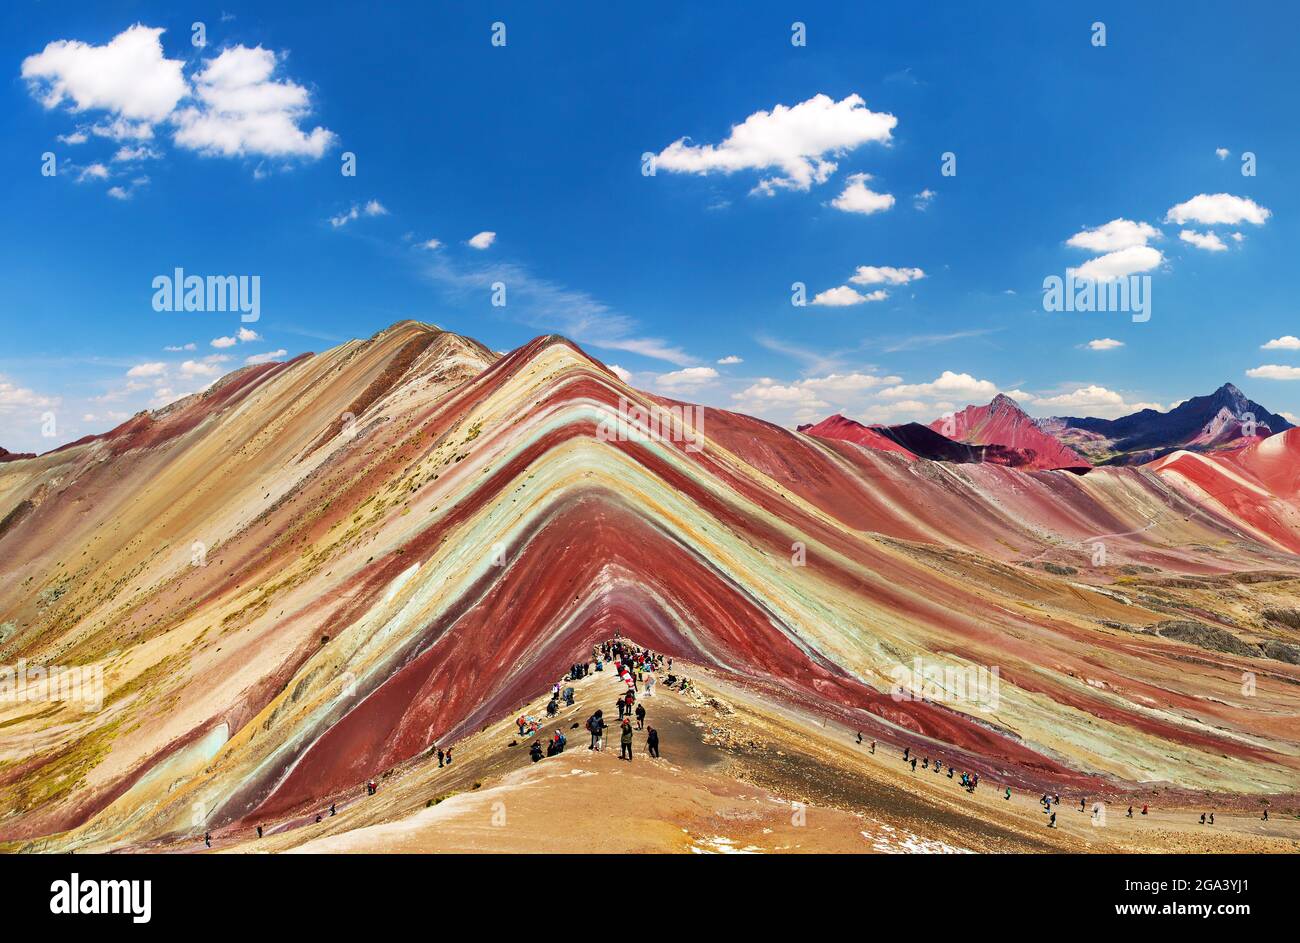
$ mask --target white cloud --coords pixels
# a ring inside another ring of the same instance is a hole
[[[888,266],[879,267],[873,266],[859,266],[854,275],[850,277],[849,281],[856,284],[867,285],[885,283],[893,285],[904,285],[911,281],[918,280],[925,277],[925,273],[919,268],[896,268]]]
[[[210,343],[213,348],[223,349],[235,346],[238,341],[236,337],[228,336],[223,336],[212,339]]]
[[[914,195],[913,202],[914,208],[922,211],[926,210],[933,200],[936,194],[933,190],[927,188]]]
[[[888,399],[900,399],[924,397],[942,397],[954,399],[981,400],[991,400],[998,392],[997,386],[990,381],[978,379],[969,374],[945,370],[933,381],[927,383],[898,385],[889,387],[880,392],[880,397]]]
[[[1181,225],[1192,221],[1207,226],[1218,225],[1237,225],[1243,221],[1262,226],[1271,215],[1271,211],[1257,204],[1253,200],[1224,193],[1211,195],[1200,194],[1171,208],[1166,215],[1166,221]]]
[[[211,362],[206,361],[185,360],[180,366],[180,373],[187,377],[213,377],[220,374],[220,368]]]
[[[479,250],[487,250],[494,242],[496,237],[496,233],[492,231],[483,231],[470,238],[467,244],[472,247]]]
[[[282,358],[287,355],[287,351],[283,348],[275,351],[253,355],[246,357],[244,361],[246,365],[253,365],[271,362]]]
[[[160,38],[163,30],[137,24],[118,34],[107,45],[97,46],[73,40],[60,40],[49,43],[41,53],[29,56],[22,63],[21,72],[33,95],[49,110],[67,100],[73,112],[103,110],[137,122],[156,123],[167,117],[187,92],[182,59],[165,59]]]
[[[717,360],[718,365],[734,365],[743,363],[743,359],[734,355],[728,355]]]
[[[1089,350],[1100,351],[1109,350],[1125,346],[1123,342],[1112,338],[1091,339],[1086,346]]]
[[[161,155],[149,147],[144,145],[131,146],[123,145],[113,154],[112,162],[125,162],[152,159],[157,159]]]
[[[122,200],[129,200],[131,197],[131,192],[120,186],[113,186],[106,191],[109,196],[115,199]]]
[[[81,168],[77,178],[79,183],[89,179],[103,180],[108,178],[110,174],[109,170],[104,164],[96,162]]]
[[[58,406],[60,402],[59,398],[45,396],[25,387],[19,387],[0,376],[0,410],[48,408]]]
[[[1230,152],[1228,148],[1220,147],[1215,150],[1216,156],[1221,160],[1225,160],[1229,155]]]
[[[743,170],[776,170],[780,173],[760,180],[754,191],[770,195],[777,189],[809,190],[813,183],[824,183],[838,167],[832,159],[868,142],[888,143],[898,120],[891,114],[870,112],[859,95],[852,94],[837,103],[824,93],[792,106],[776,105],[771,112],[759,110],[731,129],[729,136],[719,145],[692,145],[684,136],[658,154],[656,166],[668,171],[699,174],[720,173],[728,174]]]
[[[1179,239],[1202,250],[1214,252],[1226,251],[1227,247],[1216,233],[1211,232],[1201,233],[1196,231],[1184,229],[1179,232]]]
[[[849,176],[844,190],[831,202],[832,206],[842,211],[867,215],[885,211],[893,207],[896,198],[891,194],[884,194],[873,191],[865,183],[872,178],[869,174],[857,173]]]
[[[719,377],[718,371],[711,367],[688,367],[683,369],[663,374],[656,378],[656,382],[659,386],[671,390],[691,390],[711,383]]]
[[[1157,228],[1144,222],[1117,218],[1095,229],[1084,229],[1069,238],[1066,244],[1072,247],[1084,249],[1095,252],[1107,253],[1126,248],[1145,245],[1152,239],[1160,239],[1161,233]]]
[[[846,285],[826,290],[815,295],[810,303],[814,305],[836,307],[850,306],[873,301],[881,301],[888,297],[888,293],[882,289],[863,294]]]
[[[191,342],[181,345],[169,345],[164,347],[164,350],[170,352],[196,351],[197,347],[195,343]]]
[[[1117,250],[1087,261],[1075,269],[1070,270],[1076,279],[1081,280],[1104,282],[1151,270],[1159,266],[1163,260],[1163,255],[1159,250],[1145,245],[1139,245]]]
[[[1245,239],[1244,235],[1240,232],[1234,232],[1229,235],[1235,242],[1240,243]]]
[[[241,342],[250,342],[262,339],[255,331],[244,327],[240,327],[237,333],[238,340]]]
[[[134,378],[147,377],[155,377],[165,375],[167,368],[166,362],[148,362],[131,367],[127,372],[126,376]]]
[[[419,247],[430,250],[436,250],[442,247],[443,243],[439,240],[435,238],[431,238],[419,244]]]
[[[173,117],[177,127],[174,137],[176,144],[204,153],[230,157],[254,155],[282,158],[298,157],[318,159],[334,144],[335,134],[319,125],[307,133],[298,124],[312,111],[308,89],[288,79],[277,81],[272,78],[281,61],[275,52],[261,47],[249,48],[241,45],[227,48],[194,76],[194,96],[199,105],[179,109]]]
[[[1272,339],[1261,346],[1261,349],[1273,349],[1300,350],[1300,339],[1292,335],[1284,335],[1281,337]]]
[[[1300,367],[1285,365],[1276,365],[1271,364],[1249,369],[1245,372],[1248,377],[1277,380],[1300,380]]]
[[[1300,417],[1294,413],[1284,410],[1282,410],[1277,413],[1294,425],[1300,426]]]
[[[88,134],[80,129],[71,133],[58,135],[57,138],[60,142],[70,145],[78,145],[84,143],[88,140]]]
[[[1095,384],[1081,386],[1058,395],[1032,398],[1037,411],[1047,410],[1064,411],[1103,418],[1112,418],[1146,409],[1164,410],[1160,404],[1143,402],[1128,403],[1120,393]]]
[[[605,365],[624,383],[630,383],[632,378],[632,373],[619,365],[610,363]]]
[[[732,396],[737,409],[743,412],[765,416],[786,415],[793,409],[796,418],[806,419],[815,417],[819,411],[830,409],[830,404],[822,399],[811,389],[798,383],[784,384],[770,378],[764,378]]]
[[[328,220],[334,228],[340,228],[364,215],[370,217],[388,215],[388,211],[378,200],[372,199],[363,205],[354,204],[344,213],[332,217]]]

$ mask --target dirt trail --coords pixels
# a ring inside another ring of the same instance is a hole
[[[1209,851],[1300,852],[1300,821],[1278,815],[1268,824],[1246,815],[1219,814],[1214,828],[1198,826],[1194,810],[1156,808],[1146,818],[1124,819],[1124,808],[1107,808],[1105,826],[1093,825],[1090,812],[1078,812],[1078,797],[1061,796],[1056,830],[1049,830],[1036,796],[1016,794],[1007,802],[1001,787],[985,780],[973,796],[943,773],[911,768],[891,745],[857,745],[852,731],[828,727],[691,666],[677,664],[698,687],[694,696],[660,687],[646,703],[648,724],[660,730],[662,760],[647,756],[644,731],[635,734],[635,760],[619,760],[616,731],[611,731],[604,752],[589,751],[584,721],[598,707],[612,720],[619,686],[606,671],[575,683],[577,702],[541,728],[544,738],[558,728],[569,738],[565,753],[532,764],[527,753],[532,740],[518,735],[513,719],[522,712],[544,717],[546,695],[454,746],[454,765],[439,770],[436,757],[423,759],[380,780],[379,793],[368,798],[361,789],[339,800],[335,817],[324,800],[319,824],[314,813],[267,825],[260,841],[248,829],[214,836],[214,851],[265,851],[407,853],[503,852],[854,853]],[[188,843],[170,850],[202,850],[202,844]]]

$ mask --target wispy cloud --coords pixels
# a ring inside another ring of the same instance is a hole
[[[502,312],[536,329],[559,332],[583,345],[632,353],[682,366],[694,365],[698,360],[679,347],[659,338],[642,335],[639,322],[580,289],[572,289],[535,275],[522,265],[510,262],[460,265],[441,255],[432,255],[422,259],[421,270],[425,276],[451,293],[463,297],[479,292],[485,298],[497,282],[506,286],[507,302]]]

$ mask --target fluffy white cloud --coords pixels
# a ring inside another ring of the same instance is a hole
[[[729,355],[717,360],[718,365],[734,365],[743,363],[743,359],[734,355]]]
[[[1067,245],[1095,252],[1106,253],[1135,246],[1147,245],[1150,240],[1160,238],[1161,234],[1157,228],[1148,223],[1121,218],[1117,218],[1095,229],[1084,229],[1067,239]]]
[[[372,199],[363,205],[353,204],[348,211],[333,217],[329,221],[334,228],[340,228],[357,219],[363,215],[368,217],[388,215],[388,211],[378,200]]]
[[[990,381],[978,379],[969,374],[945,370],[933,381],[927,383],[895,385],[880,391],[880,397],[893,400],[939,397],[954,399],[966,399],[971,401],[992,399],[998,392],[997,386]]]
[[[630,383],[632,378],[632,373],[618,364],[605,364],[619,379],[625,383]]]
[[[1225,160],[1229,155],[1229,149],[1222,147],[1216,148],[1215,153],[1217,157],[1221,160]]]
[[[896,198],[891,194],[879,193],[870,189],[866,184],[872,177],[864,172],[849,175],[845,189],[831,202],[832,206],[842,211],[867,215],[885,211],[893,207]]]
[[[181,374],[186,377],[214,377],[219,375],[221,371],[215,362],[187,360],[182,362],[179,368]]]
[[[732,396],[739,411],[779,421],[793,415],[795,419],[805,420],[819,417],[819,413],[830,409],[830,404],[819,397],[815,391],[799,383],[784,384],[770,378],[764,378]]]
[[[261,47],[251,48],[240,45],[226,49],[194,75],[194,97],[199,104],[181,109],[172,117],[177,126],[174,138],[178,145],[204,153],[228,156],[259,155],[278,158],[299,157],[318,159],[334,144],[335,134],[319,125],[307,133],[298,124],[312,111],[308,89],[290,80],[273,80],[280,59],[275,52]]]
[[[253,355],[246,357],[244,361],[246,365],[253,365],[266,363],[281,359],[287,355],[287,351],[283,348],[275,351]]]
[[[156,126],[170,122],[175,144],[207,155],[236,156],[258,155],[275,158],[319,158],[334,144],[335,134],[319,126],[308,132],[300,124],[312,110],[309,91],[291,80],[274,77],[282,59],[275,51],[234,45],[202,63],[187,81],[184,59],[166,59],[160,38],[164,30],[136,24],[101,47],[74,40],[57,40],[23,61],[22,72],[32,94],[48,109],[67,102],[71,112],[100,111],[106,114],[87,129],[95,135],[118,141],[153,140]],[[137,160],[161,156],[150,148],[120,148],[115,161]],[[72,145],[88,140],[86,125],[59,139]]]
[[[210,343],[213,348],[223,349],[235,346],[238,343],[245,343],[260,340],[261,336],[257,332],[245,327],[240,327],[235,336],[224,336],[213,339]]]
[[[468,245],[479,250],[487,250],[494,242],[496,237],[496,233],[492,231],[484,231],[477,234],[468,240]]]
[[[29,56],[22,63],[21,72],[33,94],[45,108],[51,109],[68,100],[72,111],[103,110],[137,122],[158,122],[166,118],[187,93],[182,60],[165,58],[160,39],[163,30],[137,24],[117,35],[107,45],[97,46],[74,40],[60,40],[49,43],[41,53]]]
[[[109,197],[120,200],[129,200],[131,197],[131,192],[120,186],[113,186],[106,191]]]
[[[809,390],[832,399],[842,398],[844,396],[869,390],[888,384],[898,384],[902,378],[895,376],[880,377],[855,371],[854,373],[839,374],[833,373],[823,377],[814,377],[798,381],[798,387]]]
[[[443,243],[439,240],[435,238],[431,238],[419,244],[419,247],[430,250],[436,250],[442,247]]]
[[[1300,350],[1300,339],[1292,335],[1284,335],[1284,336],[1270,340],[1261,346],[1261,349],[1271,349]]]
[[[167,367],[166,363],[162,362],[150,362],[137,365],[130,368],[127,372],[126,376],[131,378],[152,377],[162,376],[166,373]]]
[[[933,190],[927,188],[914,195],[913,202],[914,208],[922,211],[926,210],[933,200],[936,194]]]
[[[159,158],[161,155],[156,151],[145,145],[123,145],[113,154],[112,162],[129,162]]]
[[[1120,347],[1125,346],[1123,342],[1112,338],[1093,339],[1086,345],[1088,349],[1096,351],[1101,351],[1114,349]]]
[[[191,342],[181,345],[169,345],[164,347],[164,350],[170,352],[196,351],[197,347],[195,343]]]
[[[891,114],[869,111],[860,95],[852,94],[837,103],[824,93],[792,106],[776,105],[770,112],[759,110],[731,129],[729,136],[719,145],[692,145],[685,136],[666,147],[656,158],[657,167],[668,171],[700,174],[721,173],[728,174],[743,170],[777,170],[779,174],[761,179],[754,191],[770,195],[780,188],[808,191],[813,183],[823,183],[838,167],[832,159],[868,142],[888,143],[898,120]]]
[[[28,388],[18,386],[0,376],[0,410],[27,409],[37,409],[55,407],[60,403],[60,399],[42,395]]]
[[[77,178],[78,182],[82,182],[88,179],[105,180],[110,176],[110,172],[104,164],[96,162],[88,165],[80,169]]]
[[[877,290],[863,294],[846,285],[826,290],[815,295],[811,301],[812,305],[835,307],[849,306],[887,299],[888,293],[883,290]]]
[[[1280,380],[1300,380],[1300,367],[1287,365],[1280,365],[1269,364],[1246,370],[1247,377]]]
[[[874,266],[859,266],[854,275],[850,277],[849,281],[856,284],[867,285],[885,283],[893,285],[904,285],[911,281],[918,280],[925,277],[925,273],[919,268],[898,268],[887,266],[878,267]]]
[[[1179,238],[1183,241],[1203,250],[1213,252],[1226,251],[1227,247],[1217,234],[1210,232],[1203,233],[1185,229],[1180,231]]]
[[[1120,249],[1089,260],[1071,271],[1076,279],[1081,280],[1104,282],[1151,270],[1159,266],[1163,260],[1163,254],[1158,250],[1150,246],[1140,245]]]
[[[1166,221],[1181,225],[1192,222],[1208,226],[1219,225],[1237,225],[1243,221],[1262,226],[1271,215],[1271,211],[1257,204],[1253,200],[1224,193],[1212,194],[1200,194],[1171,208],[1166,215]]]
[[[1037,411],[1045,410],[1092,416],[1102,418],[1113,418],[1145,409],[1164,410],[1160,404],[1143,402],[1127,403],[1121,393],[1095,384],[1081,386],[1063,393],[1051,396],[1037,397],[1031,399]]]
[[[673,391],[694,389],[712,382],[720,375],[713,367],[689,367],[683,369],[663,374],[656,378],[656,382],[659,386]]]

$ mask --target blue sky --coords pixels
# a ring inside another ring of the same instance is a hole
[[[1299,67],[1292,49],[1300,11],[1272,4],[1131,4],[724,3],[673,8],[579,3],[385,4],[360,16],[354,3],[239,4],[176,11],[155,3],[10,3],[0,15],[0,59],[10,75],[0,116],[3,247],[0,263],[0,447],[41,452],[198,389],[251,358],[283,358],[370,334],[403,317],[429,321],[505,350],[548,330],[568,334],[644,388],[793,423],[840,412],[868,422],[925,418],[1009,391],[1034,415],[1120,415],[1147,404],[1163,408],[1231,381],[1272,410],[1300,414],[1300,346],[1295,285]],[[1045,312],[1042,280],[1069,270],[1151,276],[1151,320],[1136,324],[1126,312]],[[152,280],[179,267],[191,274],[260,276],[260,320],[246,325],[232,312],[155,312]],[[794,282],[822,303],[791,304]],[[506,305],[493,307],[491,284],[506,284]],[[806,24],[806,46],[791,44],[793,23]],[[193,22],[204,22],[206,46],[191,44]],[[356,155],[356,176],[340,173],[345,152]],[[1094,45],[1093,22],[1105,23],[1105,46]],[[955,154],[956,175],[943,175],[943,154]],[[505,23],[505,45],[492,44],[495,22]],[[654,176],[643,175],[644,153],[656,154]],[[46,152],[58,172],[41,175]]]

